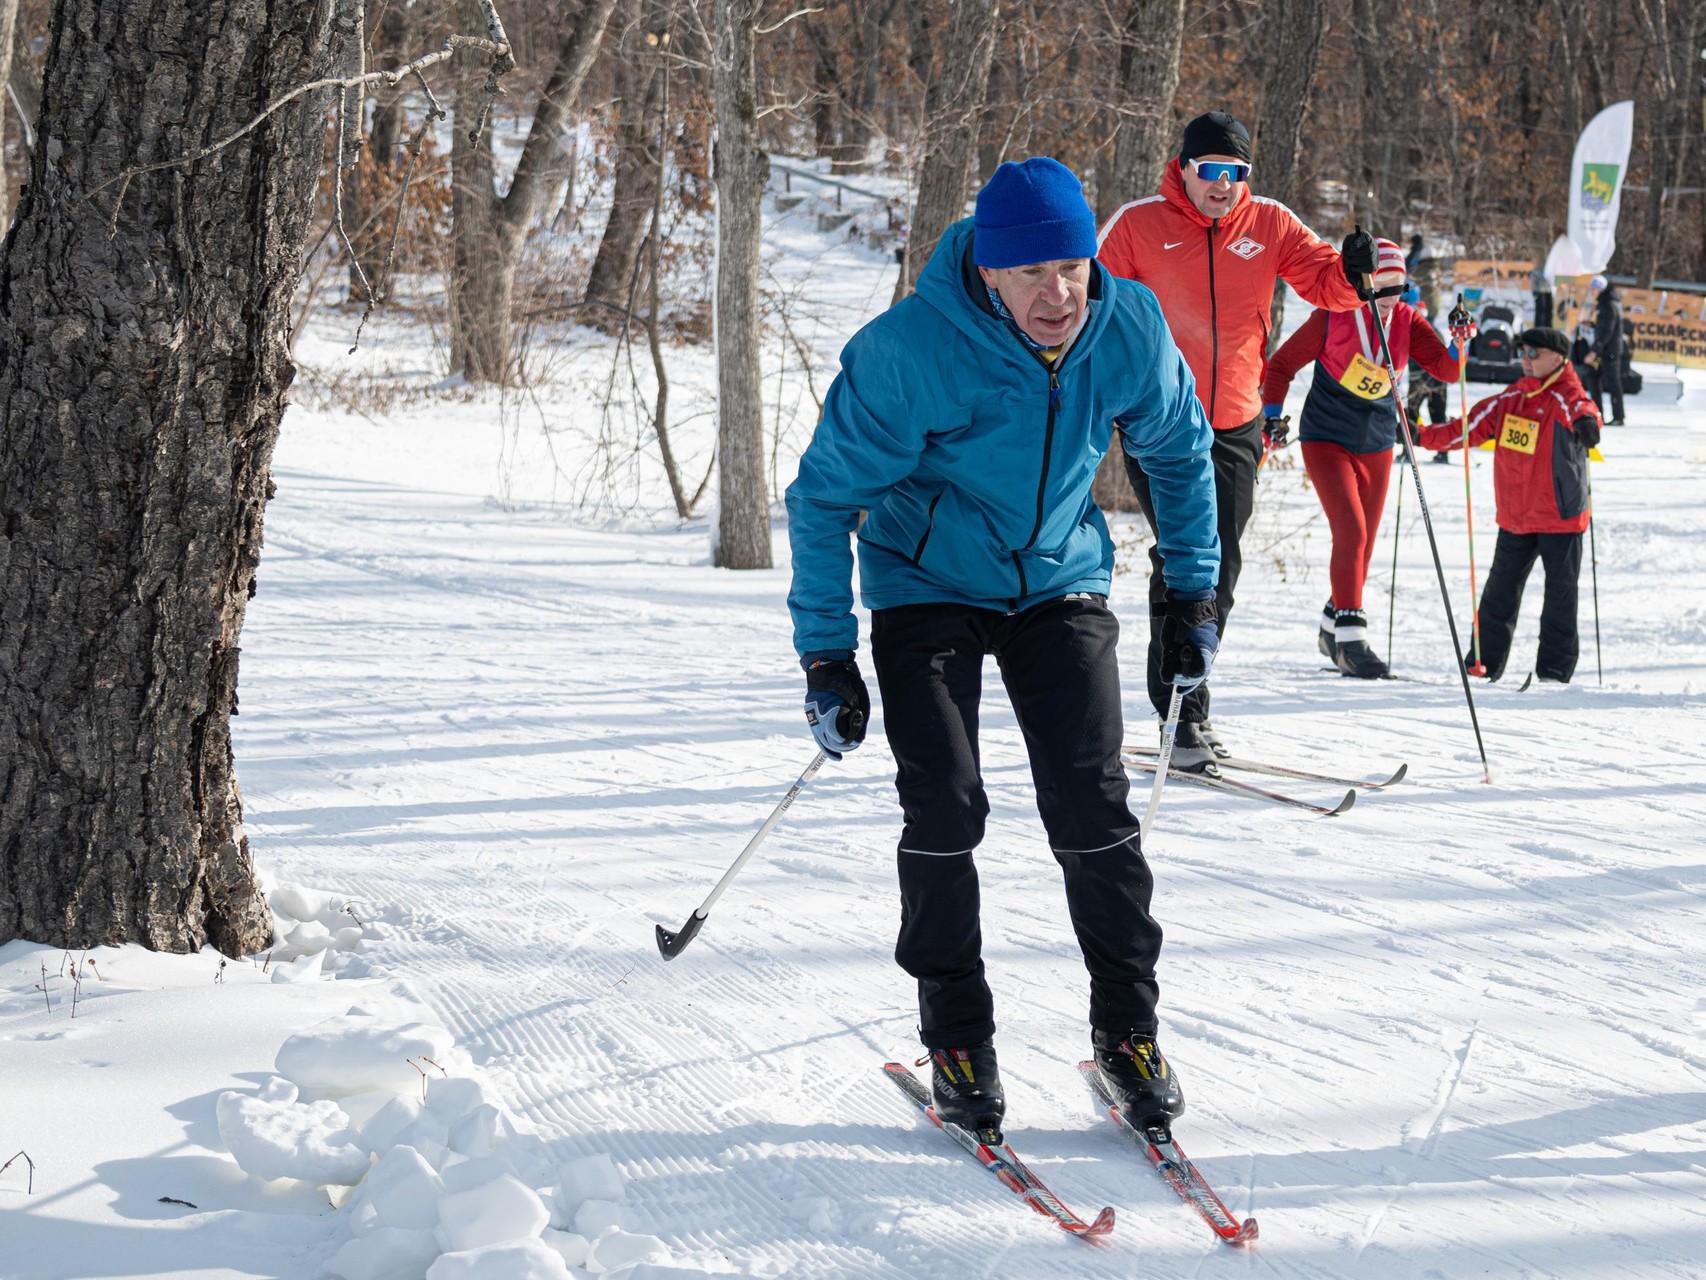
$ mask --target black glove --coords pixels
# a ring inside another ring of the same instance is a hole
[[[1368,301],[1372,295],[1367,283],[1374,273],[1377,265],[1377,254],[1374,240],[1359,226],[1344,238],[1341,247],[1341,263],[1343,271],[1360,298]]]
[[[806,670],[807,688],[804,711],[812,733],[820,748],[833,759],[839,760],[845,752],[853,750],[864,740],[870,712],[870,699],[856,662],[849,653],[807,654],[800,665]]]
[[[1592,415],[1582,415],[1571,424],[1574,434],[1585,450],[1595,448],[1601,439],[1601,429],[1598,419]]]
[[[1177,685],[1187,692],[1205,681],[1218,648],[1218,617],[1214,591],[1210,588],[1205,599],[1181,600],[1170,589],[1163,614],[1160,636],[1161,650],[1160,671],[1163,683]]]
[[[1290,437],[1291,419],[1288,415],[1264,418],[1263,427],[1263,435],[1265,447],[1270,450],[1276,450],[1284,448]]]

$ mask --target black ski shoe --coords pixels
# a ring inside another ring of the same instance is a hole
[[[1331,662],[1336,661],[1337,644],[1335,636],[1336,614],[1330,599],[1323,610],[1318,629],[1318,651]]]
[[[1345,675],[1367,679],[1385,678],[1389,673],[1386,665],[1373,651],[1367,643],[1368,630],[1366,618],[1361,610],[1343,609],[1336,612],[1335,632],[1336,642],[1335,666]]]
[[[1172,752],[1169,761],[1169,767],[1191,773],[1218,772],[1214,767],[1218,757],[1203,732],[1201,723],[1181,721],[1176,727]],[[1165,741],[1165,725],[1161,733]]]
[[[963,1049],[931,1049],[927,1056],[932,1065],[932,1091],[935,1110],[939,1118],[971,1132],[988,1145],[999,1145],[1005,1108],[1004,1090],[999,1076],[993,1040]]]
[[[1160,1051],[1153,1036],[1140,1033],[1112,1033],[1094,1029],[1092,1037],[1094,1056],[1100,1077],[1112,1100],[1127,1121],[1140,1132],[1148,1123],[1176,1118],[1185,1111],[1185,1101],[1176,1076]]]

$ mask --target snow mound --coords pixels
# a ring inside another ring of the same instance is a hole
[[[427,1269],[426,1280],[571,1280],[571,1273],[559,1254],[539,1238],[524,1241],[444,1254]]]
[[[503,1174],[468,1190],[445,1195],[438,1203],[438,1239],[448,1252],[475,1250],[539,1236],[549,1223],[549,1215],[539,1195],[511,1175]]]
[[[220,1136],[243,1172],[265,1179],[291,1178],[314,1183],[349,1186],[361,1181],[370,1166],[367,1153],[354,1144],[348,1118],[334,1102],[273,1101],[227,1090],[217,1098],[216,1110]]]
[[[307,1031],[291,1036],[280,1048],[275,1065],[276,1071],[305,1090],[331,1098],[377,1090],[400,1094],[420,1090],[423,1073],[447,1062],[454,1042],[446,1030],[415,1022],[399,1026],[354,1011],[345,1015],[328,1019]],[[413,1060],[431,1060],[417,1066]]]

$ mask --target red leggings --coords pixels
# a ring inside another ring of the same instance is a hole
[[[1327,516],[1332,536],[1330,575],[1333,605],[1338,609],[1361,609],[1363,588],[1372,556],[1389,483],[1393,455],[1391,449],[1361,455],[1329,442],[1305,441],[1301,445],[1305,466]]]

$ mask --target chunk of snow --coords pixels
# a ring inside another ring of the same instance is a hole
[[[466,1157],[451,1153],[439,1167],[441,1177],[447,1191],[458,1193],[476,1188],[513,1172],[504,1160],[494,1157]]]
[[[324,1274],[347,1280],[419,1280],[440,1254],[440,1249],[433,1231],[380,1228],[370,1233],[347,1241],[325,1266]]]
[[[514,1139],[519,1131],[505,1114],[492,1104],[485,1104],[462,1116],[450,1127],[449,1144],[453,1150],[471,1156],[488,1156],[504,1144]]]
[[[420,1023],[395,1025],[376,1018],[348,1015],[331,1018],[289,1038],[277,1053],[276,1070],[310,1092],[334,1098],[378,1089],[402,1095],[420,1089],[421,1072],[407,1060],[426,1056],[442,1062],[453,1046],[453,1037],[445,1029]]]
[[[364,1179],[358,1193],[360,1203],[372,1207],[380,1226],[432,1231],[439,1224],[438,1203],[445,1193],[445,1186],[436,1172],[414,1147],[398,1146],[385,1152]]]
[[[433,1076],[428,1080],[426,1108],[449,1123],[487,1103],[488,1099],[480,1082],[470,1077],[455,1077]]]
[[[568,1267],[558,1253],[538,1238],[467,1251],[448,1252],[440,1256],[426,1272],[426,1280],[572,1280]]]
[[[448,1193],[440,1199],[438,1206],[438,1239],[447,1252],[461,1252],[536,1237],[548,1224],[549,1216],[543,1203],[535,1192],[508,1173],[467,1190]],[[560,1266],[562,1261],[554,1252],[546,1250]]]
[[[667,1247],[656,1236],[633,1234],[619,1229],[607,1232],[592,1242],[585,1269],[595,1274],[606,1274],[643,1263],[668,1262],[670,1258]]]
[[[270,905],[277,914],[297,922],[314,920],[329,900],[329,895],[297,885],[286,884],[275,887],[270,896]]]
[[[360,1126],[359,1143],[369,1151],[377,1154],[404,1141],[402,1135],[414,1126],[421,1116],[423,1105],[418,1097],[393,1097]],[[437,1140],[441,1147],[448,1135],[447,1131]],[[362,1098],[368,1095],[354,1095]]]
[[[566,1265],[571,1268],[578,1268],[584,1265],[590,1250],[590,1243],[585,1237],[575,1233],[555,1229],[547,1227],[541,1234],[541,1239],[561,1256]]]
[[[598,1199],[590,1199],[581,1203],[574,1214],[573,1224],[575,1232],[594,1239],[613,1227],[632,1231],[638,1224],[632,1212],[622,1205]]]
[[[287,944],[300,953],[305,954],[325,950],[331,945],[332,935],[326,927],[316,921],[310,921],[298,925],[286,937]]]
[[[598,1153],[570,1161],[560,1166],[557,1197],[564,1212],[571,1215],[586,1200],[619,1202],[624,1199],[626,1178],[607,1153]]]
[[[227,1090],[217,1100],[216,1111],[220,1136],[243,1171],[265,1179],[292,1178],[313,1183],[351,1185],[362,1180],[370,1165],[367,1153],[353,1143],[348,1118],[334,1102],[276,1102]]]
[[[299,1091],[296,1085],[282,1077],[272,1076],[259,1089],[257,1096],[266,1101],[288,1103],[298,1101]]]
[[[325,952],[321,950],[284,963],[276,963],[272,965],[269,976],[272,983],[296,983],[317,981],[322,976]]]

